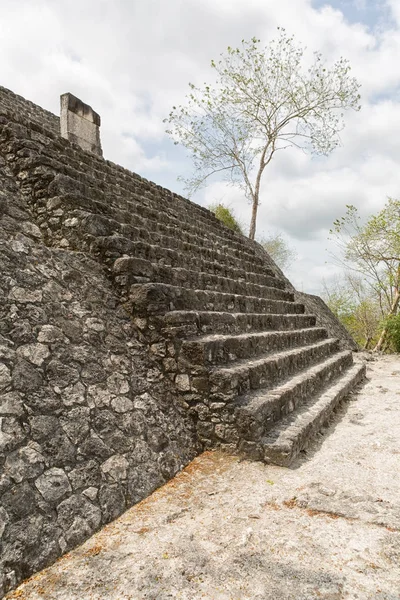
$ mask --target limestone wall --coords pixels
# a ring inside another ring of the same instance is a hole
[[[46,128],[49,131],[57,135],[60,135],[60,121],[59,117],[48,111],[40,107],[34,103],[16,94],[4,87],[0,86],[0,105],[1,109],[5,108],[15,113],[23,115],[25,121],[27,122],[34,123]]]
[[[169,479],[198,452],[188,412],[181,408],[174,391],[136,338],[128,315],[121,307],[100,265],[84,254],[45,246],[41,233],[14,181],[8,177],[4,157],[0,157],[0,541],[0,596],[24,578],[42,568]]]

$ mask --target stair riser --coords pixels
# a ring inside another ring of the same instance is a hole
[[[349,380],[346,385],[333,396],[330,403],[316,417],[316,418],[305,427],[303,429],[294,442],[289,448],[278,448],[274,449],[270,448],[265,448],[263,459],[265,463],[272,463],[284,467],[288,467],[303,449],[306,448],[310,441],[322,427],[328,423],[331,416],[340,403],[354,388],[357,384],[361,383],[365,376],[365,365],[350,382]]]
[[[115,239],[115,244],[118,249],[118,258],[124,253],[128,253],[133,257],[131,270],[125,270],[125,280],[127,285],[136,283],[137,277],[143,277],[142,273],[136,270],[134,265],[137,258],[151,262],[154,266],[154,276],[169,283],[170,278],[179,281],[192,279],[196,284],[197,278],[197,273],[201,272],[204,279],[208,274],[211,278],[220,277],[241,281],[258,287],[263,286],[285,289],[285,283],[272,276],[260,275],[217,263],[204,260],[199,257],[192,257],[182,249],[179,253],[174,250],[152,246],[140,242],[128,243],[122,241],[123,247]],[[100,252],[105,259],[105,263],[110,263],[108,249],[106,253]],[[171,276],[169,272],[171,268],[184,270],[183,274],[178,271]],[[95,246],[90,247],[93,253],[97,253],[97,240]],[[193,259],[196,264],[196,271],[193,270]],[[112,265],[117,253],[113,253]]]
[[[306,368],[324,359],[337,349],[338,345],[338,341],[333,341],[320,346],[299,349],[296,353],[269,361],[260,365],[250,365],[242,370],[243,372],[232,377],[231,375],[211,374],[210,380],[211,390],[211,400],[217,402],[228,402],[234,400],[237,396],[242,395],[252,390],[261,389],[271,389],[276,385],[297,372]]]
[[[105,236],[120,235],[135,241],[141,241],[148,244],[160,246],[179,253],[179,257],[185,256],[198,257],[203,261],[216,262],[219,269],[226,268],[237,269],[243,277],[247,273],[254,273],[252,278],[254,281],[265,275],[274,276],[272,270],[262,264],[261,260],[234,249],[227,245],[220,248],[212,241],[206,240],[202,237],[188,234],[181,228],[179,237],[176,236],[176,227],[167,227],[168,219],[166,215],[161,216],[158,222],[146,220],[132,212],[122,211],[115,207],[102,205],[98,200],[94,201],[83,197],[75,197],[70,195],[66,197],[57,196],[57,206],[53,211],[47,207],[46,214],[39,218],[38,222],[48,224],[50,218],[52,219],[53,234],[60,239],[70,239],[73,246],[82,241],[83,232],[92,236]],[[176,257],[172,252],[170,258],[164,253],[162,259],[169,259],[171,264],[176,264]],[[159,230],[165,221],[164,229],[168,230],[169,236]],[[70,225],[72,218],[76,224],[72,229]],[[56,216],[61,209],[64,214],[60,217]],[[108,210],[109,216],[102,214]],[[52,215],[56,210],[56,215]]]
[[[237,312],[240,305],[254,304],[253,312],[268,312],[268,300],[286,300],[291,294],[277,288],[251,284],[217,276],[212,274],[192,272],[181,269],[173,269],[165,267],[155,268],[145,276],[140,276],[138,283],[151,282],[163,284],[174,287],[192,290],[196,295],[198,291],[223,294],[234,296],[251,297],[259,298],[255,301],[240,300],[221,305],[214,303],[204,306],[200,301],[185,305],[181,302],[176,303],[165,311],[172,310],[192,309],[201,310],[220,310]],[[116,276],[116,282],[122,290],[123,296],[133,298],[138,285],[127,286],[124,276]],[[297,313],[304,312],[304,308],[293,307],[289,312]],[[276,312],[271,305],[271,312]]]
[[[103,177],[91,177],[89,174],[96,159],[92,156],[88,164],[88,155],[83,152],[84,164],[81,160],[74,161],[74,153],[68,145],[60,144],[60,140],[54,141],[47,139],[45,145],[36,140],[36,159],[33,153],[30,158],[18,161],[21,170],[33,170],[36,166],[44,164],[48,160],[59,172],[75,181],[76,184],[83,183],[84,195],[95,200],[101,195],[105,196],[105,203],[114,202],[119,209],[125,205],[128,210],[133,210],[140,215],[156,221],[162,220],[164,214],[166,220],[170,219],[174,220],[175,226],[179,231],[186,225],[193,228],[193,213],[196,213],[196,222],[199,231],[203,231],[203,236],[214,238],[216,243],[221,242],[240,248],[242,245],[239,236],[223,226],[215,217],[202,207],[191,204],[186,200],[153,184],[148,183],[148,190],[144,193],[145,181],[131,173],[127,173],[121,178],[115,165],[109,166],[102,160],[100,164],[100,173]],[[26,139],[30,132],[22,125],[23,132],[22,139],[18,139],[18,128],[22,127],[18,123],[12,134],[15,142],[22,148],[28,143]],[[104,177],[103,171],[110,168],[110,176]],[[256,256],[247,248],[243,248],[249,255]],[[66,194],[62,188],[57,193],[61,196]],[[54,159],[55,155],[59,155],[61,162]],[[129,197],[133,197],[133,203],[129,201]],[[160,214],[160,206],[164,208]],[[75,168],[70,166],[75,163]]]
[[[239,334],[262,331],[286,331],[314,327],[316,322],[316,317],[312,315],[279,315],[257,314],[203,313],[192,313],[187,313],[177,314],[171,313],[166,315],[162,327],[166,334],[176,337],[189,337],[197,335],[214,334]]]
[[[226,245],[220,250],[216,244],[208,240],[204,244],[204,237],[188,237],[182,230],[177,238],[175,226],[174,229],[175,237],[160,233],[154,222],[147,222],[147,228],[128,225],[126,221],[117,222],[104,217],[100,218],[96,215],[85,218],[83,225],[86,232],[94,235],[98,234],[110,236],[117,234],[136,240],[159,246],[181,253],[191,257],[191,264],[193,264],[193,257],[197,257],[203,261],[214,262],[221,268],[238,269],[238,276],[242,276],[246,273],[254,273],[256,277],[261,278],[266,275],[274,276],[273,271],[253,258],[252,260],[247,259],[246,255],[238,256],[238,252],[234,253],[230,247]],[[176,256],[171,252],[171,264],[176,263]],[[73,218],[76,211],[72,211],[71,216]],[[169,222],[165,218],[165,225]],[[163,259],[168,258],[163,255]]]
[[[198,310],[203,311],[243,312],[283,314],[304,314],[304,305],[292,301],[293,294],[270,288],[271,299],[261,298],[222,293],[222,292],[176,287],[162,284],[138,284],[131,287],[126,306],[134,316],[146,317],[154,315],[163,315],[170,311]],[[285,299],[281,300],[282,295]]]
[[[352,365],[352,356],[349,355],[339,360],[297,386],[277,396],[269,403],[261,406],[255,414],[250,414],[244,409],[238,408],[236,414],[236,424],[240,437],[248,441],[259,441],[268,431],[277,422],[285,416],[291,413],[307,399],[315,395],[325,386],[329,384],[347,368]]]
[[[133,193],[136,188],[139,192],[137,200],[143,204],[132,207],[138,213],[152,218],[155,222],[159,221],[163,214],[169,213],[175,224],[175,229],[181,231],[184,223],[193,229],[193,212],[197,212],[196,224],[198,225],[198,232],[202,233],[203,237],[214,236],[214,243],[220,243],[224,246],[229,245],[247,254],[251,260],[261,264],[252,249],[244,247],[240,237],[226,228],[211,214],[201,207],[191,204],[186,200],[152,184],[148,184],[149,190],[143,197],[143,189],[144,181],[133,174],[128,174],[123,178],[127,181],[131,180],[135,182],[125,187],[125,194]],[[91,180],[89,174],[88,155],[83,153],[84,162],[77,163],[78,169],[71,169],[65,155],[70,151],[70,146],[60,143],[61,139],[55,142],[48,139],[50,150],[36,140],[35,144],[37,148],[36,157],[24,158],[17,161],[20,170],[33,172],[37,166],[42,166],[48,161],[49,165],[53,165],[53,176],[58,171],[74,180],[75,187],[80,185],[87,195],[93,193],[94,199],[103,194],[106,187],[105,183],[96,179]],[[120,204],[122,198],[118,196],[118,169],[113,165],[109,183],[110,187],[110,198],[115,202],[117,198]],[[15,138],[13,146],[19,146],[19,150],[23,150],[24,146],[34,144],[29,140]],[[64,195],[68,192],[61,187],[58,191],[59,197]],[[23,138],[29,135],[29,131],[22,126],[23,132]],[[64,162],[58,162],[54,158],[58,153]],[[107,163],[101,161],[102,170],[107,167]],[[17,124],[15,129],[12,133],[14,137],[17,129],[21,126]],[[159,211],[160,205],[163,205],[163,213]],[[140,189],[139,182],[135,183],[138,178],[140,182]],[[57,191],[53,188],[53,195]],[[61,154],[57,150],[62,150]],[[128,206],[131,211],[132,206]],[[172,204],[171,208],[168,204]]]
[[[182,369],[190,371],[192,367],[202,366],[207,367],[214,365],[225,364],[238,360],[256,357],[262,354],[277,352],[317,342],[327,337],[326,329],[320,328],[313,328],[313,329],[290,332],[275,332],[237,338],[233,337],[225,340],[218,340],[205,343],[200,340],[183,342],[179,358],[179,363]]]

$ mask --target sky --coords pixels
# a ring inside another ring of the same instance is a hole
[[[330,256],[336,249],[328,238],[334,220],[345,214],[347,204],[355,205],[364,219],[382,208],[388,196],[400,198],[400,0],[163,0],[1,0],[2,16],[0,23],[0,84],[59,115],[59,95],[69,91],[98,111],[102,118],[101,137],[105,157],[165,187],[184,194],[183,186],[178,177],[191,175],[191,162],[184,148],[174,145],[165,133],[164,119],[173,106],[183,102],[190,82],[200,85],[212,78],[210,63],[230,46],[240,45],[241,40],[257,36],[264,46],[276,36],[276,27],[283,27],[310,50],[320,52],[330,65],[342,56],[350,61],[352,73],[361,84],[361,112],[347,112],[340,147],[327,157],[314,157],[294,147],[278,153],[265,171],[262,187],[257,229],[260,236],[280,234],[297,253],[297,259],[286,273],[297,288],[310,293],[320,293],[324,282],[333,282],[341,272]],[[214,179],[191,199],[205,206],[219,201],[231,207],[242,222],[250,223],[250,208],[242,192]]]

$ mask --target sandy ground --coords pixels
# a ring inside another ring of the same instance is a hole
[[[263,600],[359,599],[400,600],[400,358],[391,356],[368,363],[368,383],[343,406],[330,426],[291,469],[263,465],[216,453],[204,453],[170,482],[51,567],[35,576],[8,595],[6,599],[47,600],[164,600],[168,599]]]

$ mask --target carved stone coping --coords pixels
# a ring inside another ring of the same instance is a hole
[[[101,122],[100,115],[93,110],[92,108],[70,93],[66,93],[60,96],[61,111],[60,120],[61,132],[61,136],[66,139],[79,145],[82,149],[102,156],[102,151],[100,137],[100,126]]]

